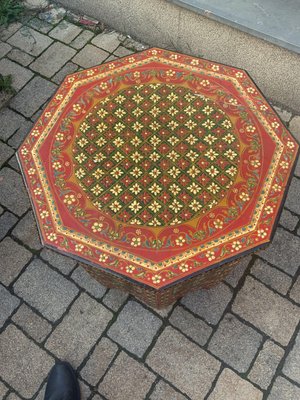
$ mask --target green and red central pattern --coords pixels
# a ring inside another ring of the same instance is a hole
[[[55,95],[18,151],[18,155],[37,218],[44,243],[113,274],[121,275],[132,281],[160,289],[211,268],[222,265],[270,242],[297,154],[298,145],[245,71],[197,58],[160,49],[150,49],[139,53],[68,76]]]

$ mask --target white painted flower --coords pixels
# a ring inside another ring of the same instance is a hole
[[[44,219],[48,217],[49,216],[49,212],[45,210],[43,210],[40,214],[41,219]]]
[[[70,205],[76,201],[75,195],[71,194],[69,195],[65,195],[63,202],[66,204]]]
[[[160,275],[156,274],[157,275],[152,276],[152,279],[153,283],[158,284],[161,282],[161,278],[162,279]]]
[[[135,237],[131,239],[130,245],[134,247],[139,247],[141,244],[141,238],[139,237]]]
[[[232,243],[232,247],[234,251],[235,250],[237,251],[242,248],[242,245],[240,241],[235,241]]]
[[[239,196],[240,199],[245,202],[250,200],[249,194],[245,192],[242,192]]]
[[[272,214],[274,212],[274,208],[271,206],[269,205],[265,207],[265,210],[267,214]]]
[[[185,238],[181,235],[176,239],[175,238],[175,242],[177,246],[182,247],[186,242]]]
[[[183,263],[179,265],[179,269],[183,272],[187,272],[189,268],[188,264],[187,263]]]
[[[257,232],[258,237],[263,238],[265,238],[267,236],[267,232],[265,230],[261,229],[260,228]]]
[[[130,264],[131,265],[127,265],[125,269],[126,269],[126,272],[132,274],[134,272],[135,268],[135,266],[134,266]]]
[[[101,255],[100,253],[99,260],[100,262],[104,262],[108,259],[108,255],[102,253]]]
[[[212,251],[207,251],[206,254],[207,259],[210,261],[214,260],[216,257],[215,258],[215,253]]]
[[[75,251],[79,252],[83,252],[82,251],[84,248],[85,247],[81,244],[76,244],[75,247]]]
[[[92,228],[91,228],[93,232],[99,232],[101,231],[103,227],[103,223],[99,222],[95,222],[94,224],[93,222]]]
[[[57,240],[57,235],[55,233],[51,233],[47,235],[47,238],[52,242]]]

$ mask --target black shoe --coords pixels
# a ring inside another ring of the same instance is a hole
[[[44,400],[80,400],[80,391],[78,382],[74,371],[70,364],[66,362],[59,362],[54,365],[50,372],[47,383]]]

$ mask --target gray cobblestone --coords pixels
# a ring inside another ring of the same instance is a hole
[[[283,368],[283,372],[285,375],[299,384],[300,382],[300,367],[299,369],[300,363],[300,334],[299,332],[296,338],[295,343],[286,360]]]
[[[92,45],[87,44],[79,53],[75,54],[77,55],[73,58],[73,62],[79,65],[84,68],[88,68],[101,64],[109,55],[108,53]]]
[[[22,25],[20,22],[15,22],[10,24],[6,27],[4,26],[0,28],[0,40],[6,41],[9,38],[18,30],[19,30]]]
[[[260,390],[256,388],[249,382],[245,380],[229,369],[227,368],[222,371],[222,372],[212,393],[207,400],[260,400],[263,398],[263,394]]]
[[[265,390],[268,388],[275,373],[278,365],[282,358],[284,354],[284,350],[268,339],[264,344],[262,349],[258,355],[254,363],[248,376],[249,379]]]
[[[278,107],[275,106],[273,107],[280,117],[282,121],[286,123],[290,121],[292,114],[289,112]]]
[[[71,46],[78,50],[85,46],[88,41],[94,36],[94,33],[88,30],[84,30],[70,43],[70,47]]]
[[[32,123],[26,120],[25,120],[22,125],[12,137],[8,140],[8,144],[16,150],[17,149],[18,149],[21,144],[30,131],[33,125]]]
[[[295,170],[294,172],[296,176],[300,177],[300,158],[298,158],[298,160],[296,164]]]
[[[234,267],[232,271],[225,279],[226,282],[229,283],[232,287],[236,287],[238,283],[243,276],[245,272],[245,271],[248,266],[250,262],[252,257],[250,256],[246,256],[248,257],[243,257],[239,263]]]
[[[126,48],[122,46],[121,46],[117,48],[118,49],[114,51],[114,55],[118,57],[123,57],[127,56],[134,53],[133,52],[133,51]]]
[[[77,71],[78,67],[77,65],[71,62],[68,62],[57,74],[56,73],[52,79],[52,81],[58,84],[59,84],[63,81],[66,76],[66,75],[71,74]]]
[[[38,231],[34,217],[32,211],[30,211],[23,217],[14,229],[12,233],[12,235],[19,239],[21,241],[32,249],[37,250],[41,249],[42,245],[39,236]]]
[[[36,393],[39,387],[48,374],[50,369],[54,363],[54,361],[46,352],[41,349],[30,340],[19,330],[14,326],[10,325],[1,336],[1,353],[0,374],[4,380],[24,397],[29,399]]]
[[[0,380],[0,398],[3,399],[4,399],[5,396],[8,391],[8,389],[6,385],[4,385]]]
[[[276,265],[279,268],[290,275],[294,275],[297,271],[300,264],[300,254],[299,250],[300,244],[300,239],[286,231],[278,227],[275,236],[272,242],[267,249],[259,252],[259,256],[272,264]],[[288,257],[284,256],[288,254]]]
[[[10,59],[17,62],[18,63],[24,65],[22,66],[27,66],[33,61],[34,57],[18,49],[12,49],[8,55],[6,56]]]
[[[15,155],[8,161],[8,165],[15,170],[19,172],[20,172],[20,169],[19,164]]]
[[[6,321],[18,306],[20,302],[20,300],[16,297],[11,294],[5,287],[0,284],[0,328],[3,326]]]
[[[27,305],[23,304],[13,316],[12,319],[15,323],[21,327],[33,338],[38,342],[42,342],[51,331],[52,329],[51,325],[44,319],[31,310]]]
[[[11,392],[7,397],[6,400],[21,400],[21,398],[14,393]]]
[[[14,98],[10,103],[11,107],[15,109],[25,116],[30,117],[53,95],[56,89],[56,85],[42,78],[37,76],[30,81]]]
[[[117,311],[124,303],[126,301],[128,297],[128,293],[122,291],[117,289],[110,289],[103,299],[103,303],[113,310],[113,311]]]
[[[281,216],[280,221],[279,221],[282,226],[291,231],[293,231],[296,227],[297,224],[299,220],[299,218],[293,215],[290,211],[283,209]]]
[[[0,41],[0,58],[4,57],[11,49],[12,47],[8,44],[4,42]]]
[[[299,276],[293,286],[290,292],[290,297],[296,302],[300,304],[300,276]]]
[[[66,360],[76,367],[81,363],[104,330],[112,317],[112,313],[103,306],[86,294],[81,294],[79,298],[74,303],[68,313],[50,336],[46,343],[45,347],[58,357]]]
[[[211,352],[224,361],[231,367],[239,372],[246,372],[255,356],[262,341],[262,336],[251,328],[242,323],[231,314],[226,314],[223,320],[221,321],[217,330],[210,341],[208,348]]]
[[[52,39],[28,27],[24,26],[19,30],[11,37],[8,39],[8,43],[15,47],[19,48],[29,54],[35,56],[37,56],[43,52],[53,41]]]
[[[201,346],[205,345],[212,332],[212,328],[208,326],[205,322],[201,320],[196,318],[190,313],[178,305],[174,310],[169,319],[171,324],[179,329],[184,333],[191,338]]]
[[[80,391],[82,400],[83,399],[88,399],[91,394],[91,391],[89,387],[80,379],[78,379],[79,383]]]
[[[32,18],[28,23],[28,25],[36,30],[40,31],[42,33],[48,33],[53,27],[52,25],[38,18]]]
[[[0,129],[0,137],[1,139],[6,141],[10,137],[21,127],[25,120],[22,116],[7,108],[5,108],[0,111],[0,118],[1,122]]]
[[[0,240],[2,240],[10,229],[14,226],[17,221],[17,218],[12,214],[8,212],[5,212],[1,215],[0,220]]]
[[[257,259],[252,267],[251,272],[255,277],[264,283],[272,287],[276,291],[284,295],[287,293],[292,283],[292,278],[287,275],[272,267],[260,259]]]
[[[32,78],[34,74],[29,70],[10,60],[6,58],[1,60],[0,61],[0,69],[2,74],[5,75],[11,75],[12,77],[12,86],[15,90],[19,90]]]
[[[253,324],[282,345],[286,346],[289,342],[299,321],[300,315],[300,309],[292,304],[284,298],[276,294],[254,279],[248,276],[243,287],[239,292],[232,307],[233,311],[237,313],[242,317]]]
[[[99,283],[87,272],[81,266],[77,268],[76,268],[72,274],[71,276],[74,281],[80,286],[86,290],[90,294],[98,299],[101,299],[105,293],[107,289],[102,285]]]
[[[0,172],[0,203],[6,207],[11,211],[20,216],[26,212],[30,205],[27,193],[22,180],[21,176],[17,173],[9,168],[3,168]]]
[[[0,279],[3,284],[7,286],[17,277],[25,265],[30,259],[33,255],[27,250],[18,244],[9,237],[6,237],[0,244],[0,252],[1,256],[0,261]]]
[[[62,21],[48,34],[53,38],[59,40],[67,44],[71,43],[79,34],[82,30],[81,28],[67,21]]]
[[[204,289],[190,293],[183,298],[180,302],[193,312],[198,315],[204,318],[208,322],[212,324],[217,324],[221,318],[224,311],[232,296],[230,289],[224,284],[222,283],[217,286],[209,290]]]
[[[291,182],[290,186],[286,200],[285,205],[288,209],[300,215],[300,204],[299,200],[300,196],[300,180],[296,178],[293,178]]]
[[[132,353],[140,357],[141,358],[151,343],[155,335],[162,324],[160,320],[137,302],[131,301],[125,305],[125,306],[108,332],[108,336]]]
[[[10,158],[11,158],[14,153],[14,150],[10,147],[4,143],[0,142],[0,167]]]
[[[290,122],[289,125],[289,129],[290,131],[296,139],[300,142],[300,116],[294,116]]]
[[[145,397],[155,379],[155,375],[148,370],[144,366],[133,359],[123,352],[117,357],[117,358],[112,366],[99,386],[99,392],[109,399],[120,400],[127,400],[131,398],[134,392],[135,400],[143,400]],[[118,381],[118,385],[114,384]]]
[[[14,285],[14,289],[15,293],[22,297],[27,302],[38,310],[47,318],[51,321],[55,321],[60,318],[74,298],[77,294],[78,290],[73,283],[69,282],[56,272],[52,270],[40,260],[35,259],[30,264]]]
[[[31,69],[49,78],[51,77],[62,68],[64,64],[72,58],[76,52],[75,50],[59,42],[55,42],[41,55],[31,64]]]
[[[82,370],[81,369],[80,375],[89,383],[93,386],[97,385],[99,381],[103,376],[118,350],[118,346],[106,338],[102,338],[95,348],[86,364]]]
[[[113,31],[114,32],[104,32],[98,35],[92,40],[92,44],[110,53],[113,53],[117,48],[120,45],[121,41],[120,42],[118,33]]]
[[[167,327],[159,337],[154,347],[148,356],[146,362],[153,370],[169,381],[182,392],[194,399],[200,400],[204,398],[208,391],[220,368],[220,362],[198,346],[194,344],[173,328]]]
[[[76,264],[75,260],[69,257],[60,254],[56,252],[46,248],[44,248],[40,254],[41,257],[46,261],[47,261],[53,266],[62,272],[63,274],[68,275],[74,268]]]
[[[295,385],[294,385],[284,378],[280,376],[276,378],[269,396],[268,395],[267,400],[292,400],[299,399],[300,397],[300,388]]]
[[[176,391],[169,385],[165,382],[161,380],[156,384],[156,385],[153,392],[150,397],[150,400],[185,400],[188,398],[187,397]]]

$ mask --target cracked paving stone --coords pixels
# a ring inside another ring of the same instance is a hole
[[[26,305],[22,304],[16,313],[13,315],[12,320],[31,336],[33,338],[38,342],[42,342],[51,331],[52,329],[51,325],[44,319],[38,315],[33,311]]]
[[[194,313],[205,319],[209,323],[213,324],[217,324],[221,318],[225,309],[227,305],[231,299],[232,295],[231,291],[225,284],[221,283],[213,288],[208,290],[204,289],[192,292],[187,295],[181,299],[181,303]]]
[[[37,250],[41,249],[42,245],[39,237],[38,230],[34,217],[33,212],[31,211],[25,215],[19,222],[12,232],[12,235],[21,241],[32,249]]]
[[[72,365],[76,367],[80,365],[104,330],[111,319],[113,315],[110,311],[86,294],[82,293],[76,300],[69,311],[47,340],[45,347],[59,358],[69,361]]]
[[[107,399],[116,400],[127,400],[131,398],[134,392],[134,400],[144,400],[147,393],[155,380],[155,375],[151,372],[142,364],[130,357],[125,352],[121,352],[105,376],[103,381],[99,384],[99,392],[104,395]]]
[[[1,60],[0,61],[0,68],[1,74],[6,75],[11,75],[12,77],[12,87],[17,91],[19,91],[34,75],[31,71],[8,59],[3,59]]]
[[[14,150],[10,147],[4,143],[0,142],[0,169],[4,163],[10,158],[13,156],[14,152]]]
[[[288,355],[285,361],[285,363],[283,369],[283,373],[288,377],[299,384],[300,382],[300,367],[299,369],[300,363],[300,334],[299,332],[296,338],[295,343],[292,349]]]
[[[300,264],[300,254],[299,250],[300,244],[300,238],[297,237],[281,228],[278,228],[272,242],[267,249],[259,252],[259,256],[277,267],[290,275],[294,275],[297,271]],[[284,256],[288,254],[288,257]]]
[[[101,64],[109,55],[109,53],[105,52],[105,51],[94,46],[88,44],[79,52],[76,55],[73,59],[73,62],[84,68],[88,68]]]
[[[81,371],[80,374],[87,382],[93,386],[96,386],[105,373],[109,365],[115,356],[118,350],[118,346],[110,340],[106,338],[102,338],[93,351],[89,358],[87,362]]]
[[[153,370],[169,381],[183,393],[194,399],[200,400],[204,399],[220,369],[221,363],[212,356],[195,344],[190,341],[180,333],[171,327],[167,327],[159,337],[154,347],[147,357],[146,362]]]
[[[220,323],[209,344],[208,349],[216,356],[227,363],[231,367],[239,372],[246,372],[255,356],[262,341],[262,336],[254,330],[241,322],[231,314],[226,314],[222,321]]]
[[[156,385],[153,392],[150,397],[150,400],[169,400],[167,399],[174,400],[185,400],[188,398],[187,397],[176,391],[169,385],[165,382],[160,380]]]
[[[0,127],[0,138],[5,141],[11,137],[18,129],[22,127],[22,126],[26,120],[22,116],[11,110],[7,108],[3,108],[0,112],[0,118],[1,122]]]
[[[6,321],[18,306],[20,302],[20,300],[16,297],[11,294],[5,287],[0,284],[0,328],[3,326]]]
[[[13,46],[18,48],[33,56],[37,56],[43,52],[53,41],[51,38],[36,31],[28,27],[24,26],[17,31],[14,35],[9,38],[7,42]]]
[[[299,276],[293,286],[290,292],[290,298],[294,300],[296,302],[300,304],[300,276]]]
[[[267,396],[267,400],[293,400],[300,399],[300,388],[295,385],[294,385],[284,378],[280,376],[278,377],[277,377],[273,385],[270,393],[268,397]]]
[[[244,319],[252,324],[278,342],[284,346],[286,346],[289,342],[299,321],[300,315],[300,308],[292,304],[287,300],[278,294],[276,294],[261,283],[251,277],[247,277],[244,285],[237,295],[232,307],[233,312],[237,313]]]
[[[118,311],[118,310],[124,303],[127,299],[129,295],[126,293],[118,289],[109,289],[108,293],[104,296],[103,303],[108,306],[108,307],[114,311]]]
[[[245,380],[229,369],[227,368],[222,371],[222,372],[217,382],[216,386],[211,394],[208,398],[208,400],[261,400],[263,397],[263,393],[249,382]]]
[[[34,307],[44,316],[49,320],[54,322],[59,319],[78,293],[78,290],[76,286],[61,275],[50,268],[40,260],[34,259],[19,278],[14,285],[14,291],[29,304]]]
[[[67,21],[61,21],[49,34],[52,38],[56,39],[68,44],[72,42],[82,31],[82,29],[78,26],[71,23]]]
[[[54,93],[57,88],[56,85],[38,76],[36,76],[16,95],[10,103],[10,106],[22,114],[27,117],[31,117]]]
[[[98,299],[101,299],[105,293],[107,289],[107,288],[102,285],[93,278],[92,277],[87,271],[85,271],[83,267],[79,266],[74,271],[71,276],[72,279],[80,286],[93,296]]]
[[[255,383],[263,389],[266,390],[269,386],[275,374],[278,365],[282,358],[284,354],[284,350],[270,340],[267,340],[258,355],[253,366],[252,367],[250,372],[248,375],[248,379]]]
[[[108,331],[108,336],[132,353],[141,358],[150,345],[162,323],[160,319],[138,303],[134,301],[130,301],[124,306],[117,319]]]
[[[36,345],[30,340],[18,329],[14,326],[10,325],[1,335],[1,352],[0,374],[3,380],[13,387],[21,395],[27,399],[30,399],[37,391],[44,379],[45,379],[54,363],[54,360],[43,350]]]
[[[0,261],[0,280],[3,284],[7,286],[16,278],[32,256],[32,254],[26,249],[17,243],[9,237],[6,237],[0,244],[0,252],[1,256]]]
[[[285,203],[285,207],[286,207],[293,212],[300,215],[300,200],[299,202],[300,194],[300,179],[294,178],[293,178],[290,185]]]
[[[40,254],[41,258],[48,262],[54,267],[64,274],[67,275],[73,270],[77,263],[75,260],[69,257],[65,256],[47,248],[44,248]]]

